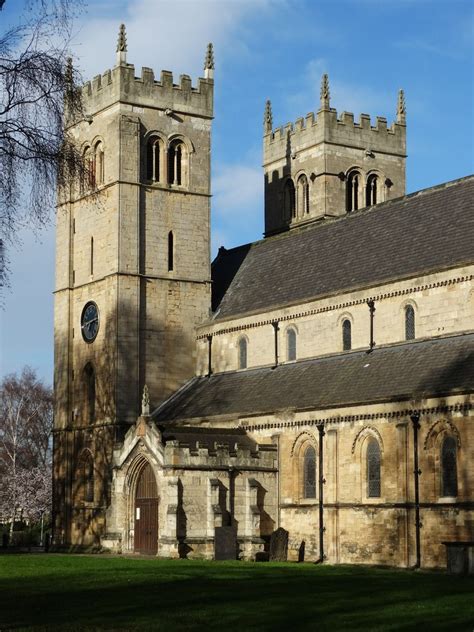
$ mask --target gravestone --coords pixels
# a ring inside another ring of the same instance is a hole
[[[270,541],[270,561],[287,561],[288,547],[288,540],[289,532],[281,527],[272,533]]]
[[[237,528],[232,526],[215,527],[214,550],[214,560],[237,560]]]

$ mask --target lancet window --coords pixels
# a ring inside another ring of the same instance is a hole
[[[372,498],[381,496],[381,457],[380,446],[376,439],[372,438],[368,440],[366,457],[367,465],[367,497]]]
[[[286,333],[287,353],[287,361],[295,361],[297,356],[297,351],[296,347],[297,341],[296,331],[293,328],[289,328]]]
[[[87,363],[83,371],[83,378],[85,397],[84,399],[85,403],[85,421],[92,424],[95,420],[96,396],[96,380],[94,368],[91,363]]]
[[[456,497],[458,492],[457,485],[457,450],[456,439],[451,436],[446,436],[443,440],[441,450],[441,495],[444,497]]]
[[[239,338],[238,347],[238,365],[239,369],[243,369],[247,368],[247,359],[248,343],[246,337]]]
[[[308,446],[305,451],[303,459],[303,496],[307,499],[312,499],[316,498],[316,452],[314,446]]]
[[[405,308],[405,340],[411,340],[415,339],[415,312],[413,306],[407,305]]]
[[[351,350],[352,346],[351,320],[345,319],[342,323],[342,334],[343,350]]]

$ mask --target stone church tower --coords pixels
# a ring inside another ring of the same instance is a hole
[[[337,216],[401,196],[405,194],[406,130],[406,116],[403,90],[399,92],[396,121],[388,128],[386,118],[377,117],[374,127],[368,114],[361,114],[359,122],[355,122],[353,113],[343,112],[339,118],[336,110],[330,107],[330,93],[328,76],[324,74],[321,81],[320,104],[319,111],[274,130],[271,103],[267,101],[264,117],[263,162],[265,177],[265,235],[267,236],[330,217]]]
[[[134,66],[126,62],[126,31],[122,24],[119,35],[116,66],[83,86],[84,119],[69,121],[68,130],[85,158],[86,172],[79,186],[60,192],[57,219],[55,314],[55,440],[54,507],[57,543],[88,544],[97,540],[103,528],[105,509],[109,503],[112,449],[140,413],[140,400],[145,383],[148,387],[152,406],[156,406],[193,375],[195,364],[195,327],[210,314],[210,136],[213,113],[213,45],[208,46],[204,75],[193,88],[190,77],[182,74],[177,86],[171,73],[163,70],[158,81],[150,68],[144,68],[137,79]]]

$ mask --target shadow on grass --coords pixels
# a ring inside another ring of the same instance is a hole
[[[0,557],[0,629],[123,630],[221,630],[227,628],[245,630],[413,630],[421,627],[432,630],[471,630],[474,619],[474,578],[454,577],[440,574],[354,567],[317,567],[313,565],[226,563],[150,560],[109,557],[52,555],[41,556]]]

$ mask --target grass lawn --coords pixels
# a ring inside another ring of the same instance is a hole
[[[290,564],[141,559],[105,556],[59,555],[19,555],[0,555],[0,632],[11,629],[59,630],[198,630],[376,630],[474,630],[474,577],[459,577],[435,573],[348,566],[317,566],[309,564]]]

